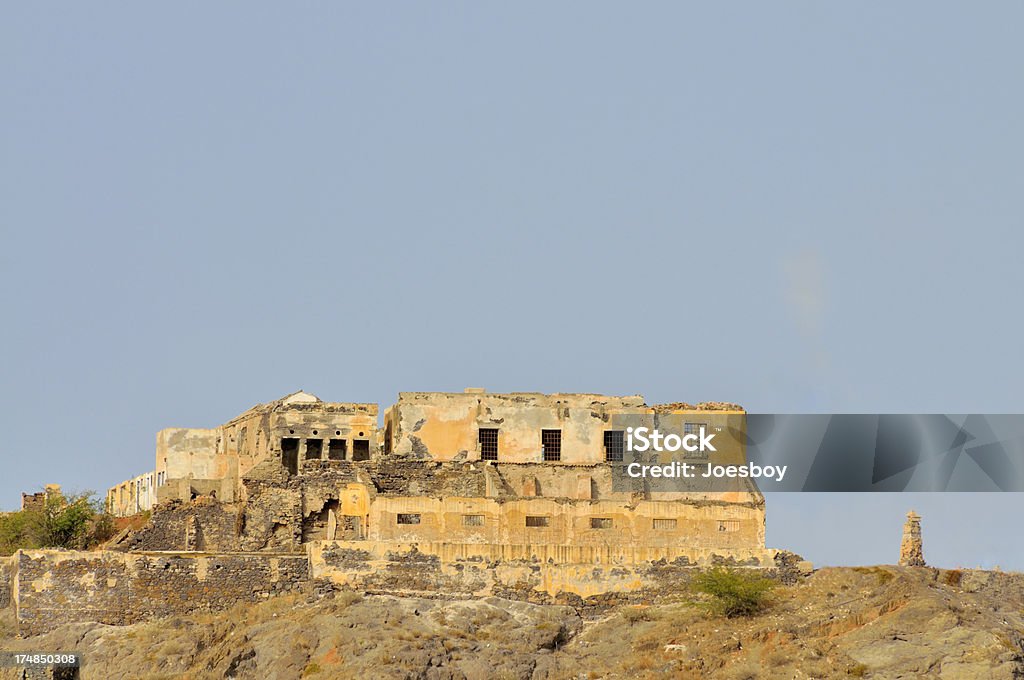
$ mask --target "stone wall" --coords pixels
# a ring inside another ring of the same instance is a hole
[[[763,550],[737,558],[706,550],[547,545],[500,545],[437,543],[410,544],[357,541],[314,541],[300,554],[245,554],[80,552],[57,550],[20,551],[0,566],[0,587],[6,578],[16,610],[19,634],[38,635],[64,623],[90,621],[122,626],[146,619],[225,609],[241,602],[253,602],[298,589],[311,582],[319,589],[341,588],[367,592],[426,595],[432,597],[494,597],[586,607],[616,603],[656,601],[685,589],[697,568],[716,565],[759,568],[767,575],[789,582],[812,567],[797,556],[783,551]]]
[[[0,609],[8,607],[11,603],[12,581],[12,568],[14,557],[8,558],[4,557],[0,559]]]
[[[185,614],[200,610],[219,610],[241,602],[253,602],[272,595],[300,588],[308,579],[308,561],[305,555],[236,554],[222,555],[187,554],[128,554],[105,551],[91,552],[37,550],[18,552],[14,558],[13,598],[16,606],[19,633],[23,635],[39,634],[66,622],[93,621],[115,625],[123,625],[154,617]]]
[[[783,561],[789,554],[767,549],[741,556],[722,555],[709,550],[604,548],[593,546],[451,544],[388,544],[353,541],[320,541],[308,545],[311,577],[347,588],[378,592],[474,597],[497,596],[540,603],[577,604],[613,599],[641,601],[670,594],[685,587],[697,567],[718,565],[761,568],[768,574],[787,578],[793,566]]]
[[[214,552],[244,552],[240,531],[239,520],[240,505],[219,503],[207,498],[201,498],[194,501],[173,501],[158,505],[147,525],[140,530],[121,546],[124,550],[141,551],[191,551]]]

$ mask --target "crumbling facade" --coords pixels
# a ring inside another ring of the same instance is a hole
[[[125,481],[109,489],[106,498],[106,506],[109,513],[120,517],[133,515],[143,512],[152,510],[156,503],[156,472],[148,472]]]
[[[15,598],[29,608],[49,607],[48,593],[66,577],[87,585],[83,603],[68,603],[67,611],[114,611],[119,597],[145,597],[161,568],[187,575],[187,590],[203,590],[212,573],[236,564],[259,564],[269,582],[251,585],[258,592],[271,592],[280,578],[279,559],[303,559],[306,571],[289,566],[287,583],[306,580],[377,590],[437,589],[479,595],[493,594],[545,601],[587,598],[608,593],[638,593],[665,585],[668,571],[719,564],[776,569],[793,556],[765,548],[765,500],[751,480],[739,477],[713,488],[692,483],[684,489],[654,491],[645,480],[623,481],[623,417],[661,422],[674,418],[685,431],[742,432],[746,424],[743,409],[731,404],[647,406],[641,396],[614,397],[592,394],[489,394],[474,388],[463,393],[401,393],[379,427],[377,404],[324,402],[302,391],[256,406],[219,427],[207,429],[168,428],[157,435],[155,470],[109,490],[108,506],[114,514],[131,514],[152,507],[153,513],[145,528],[119,539],[106,558],[64,555],[50,565],[44,553],[18,557],[12,569],[33,575],[32,586],[16,577]],[[694,452],[695,466],[744,462],[743,437],[722,437],[714,453]],[[45,629],[49,615],[25,611],[33,631]],[[197,597],[181,607],[220,606]],[[155,599],[141,599],[141,611],[158,610]],[[145,586],[113,592],[127,582]],[[218,562],[196,561],[196,557],[225,558]]]

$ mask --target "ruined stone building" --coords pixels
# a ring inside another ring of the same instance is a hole
[[[681,415],[689,427],[742,428],[743,411],[731,405],[650,407],[639,397],[613,397],[589,394],[490,394],[478,389],[459,393],[400,393],[397,403],[386,410],[379,429],[377,404],[324,402],[302,391],[256,407],[213,429],[165,429],[157,435],[155,470],[109,490],[111,512],[126,515],[147,507],[135,501],[148,491],[159,508],[201,500],[211,503],[188,546],[183,534],[158,540],[145,534],[138,539],[150,549],[194,549],[217,542],[217,549],[259,550],[267,548],[295,550],[314,540],[344,540],[412,544],[443,552],[502,554],[518,550],[561,561],[590,561],[598,551],[632,562],[656,556],[700,561],[716,554],[754,563],[764,559],[764,499],[751,482],[739,479],[731,492],[700,490],[652,494],[639,487],[621,488],[613,479],[616,464],[622,460],[623,432],[613,429],[616,416]],[[215,539],[217,514],[244,517],[245,530],[227,539]],[[737,462],[743,452],[720,450],[710,462]]]
[[[61,486],[58,484],[45,484],[43,491],[31,493],[22,492],[20,511],[33,510],[39,510],[45,507],[48,499],[55,495],[60,497],[61,493]]]
[[[20,628],[30,633],[47,629],[58,619],[124,623],[155,615],[224,606],[292,589],[309,582],[381,592],[427,592],[566,602],[678,587],[692,566],[720,564],[783,570],[793,566],[791,554],[765,548],[765,498],[748,478],[736,478],[713,488],[693,482],[666,490],[623,476],[624,422],[676,423],[680,432],[704,429],[722,434],[716,452],[685,454],[696,465],[743,463],[745,438],[725,435],[745,431],[745,412],[731,404],[648,406],[640,396],[618,397],[589,394],[489,393],[473,388],[462,393],[403,392],[380,418],[376,403],[328,403],[302,391],[256,406],[220,426],[207,429],[171,428],[158,433],[153,470],[109,489],[109,511],[120,516],[153,509],[144,528],[119,536],[108,551],[75,554],[20,551],[10,568]]]

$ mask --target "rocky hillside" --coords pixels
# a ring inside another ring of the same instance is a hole
[[[777,588],[770,610],[751,619],[717,619],[690,600],[580,614],[568,607],[534,605],[491,598],[472,601],[361,595],[348,592],[284,597],[222,613],[164,620],[120,628],[78,623],[36,638],[14,640],[11,610],[6,610],[2,633],[5,649],[78,650],[86,658],[81,678],[361,678],[496,679],[680,677],[689,678],[1024,678],[1024,574],[887,567],[822,569],[795,586]],[[12,671],[0,671],[0,677],[20,677]]]

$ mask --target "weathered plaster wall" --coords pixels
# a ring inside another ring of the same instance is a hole
[[[641,396],[619,397],[591,394],[545,394],[530,393],[491,394],[475,391],[464,393],[400,392],[398,402],[385,412],[384,455],[424,460],[480,460],[480,428],[497,428],[499,462],[542,463],[549,465],[603,463],[606,459],[604,432],[617,428],[616,420],[628,415],[635,423],[642,419],[652,427],[660,421],[671,422],[681,432],[683,422],[707,423],[709,431],[718,430],[724,434],[717,438],[727,447],[712,458],[720,462],[742,461],[742,437],[724,441],[729,430],[742,431],[744,414],[742,410],[648,407]],[[561,451],[559,461],[544,461],[541,430],[561,431]]]
[[[203,479],[210,479],[227,476],[229,470],[226,458],[218,454],[219,429],[167,428],[158,432],[156,442],[156,471],[163,474],[163,479],[193,477]]]
[[[370,506],[368,539],[372,541],[425,542],[555,545],[571,547],[580,545],[673,547],[684,546],[689,550],[716,550],[725,556],[764,550],[765,513],[762,505],[718,502],[689,503],[674,501],[640,501],[630,505],[621,501],[585,501],[539,498],[501,501],[487,498],[433,498],[377,496]],[[399,523],[400,519],[408,521],[412,516],[416,523]]]
[[[120,625],[155,617],[226,608],[238,602],[250,602],[298,588],[309,579],[307,556],[234,554],[224,555],[132,554],[108,552],[40,551],[18,551],[15,557],[14,595],[19,633],[32,636],[68,622],[91,621]]]
[[[611,397],[596,395],[519,393],[513,394],[404,392],[399,394],[398,402],[385,413],[385,450],[397,456],[439,460],[479,459],[479,428],[498,428],[499,460],[518,462],[538,462],[542,460],[540,434],[541,428],[562,430],[561,460],[566,463],[595,462],[597,450],[603,446],[603,430],[609,413],[622,410],[644,412],[642,397]]]

